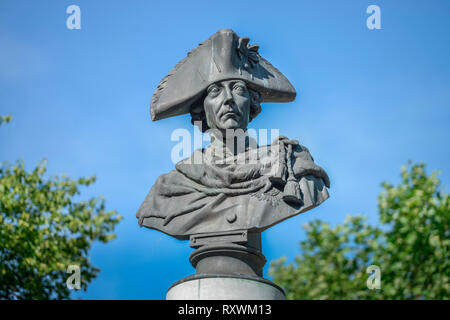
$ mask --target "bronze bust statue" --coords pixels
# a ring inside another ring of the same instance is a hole
[[[233,30],[222,29],[188,53],[160,83],[153,96],[150,109],[152,121],[187,113],[191,114],[193,124],[197,124],[202,132],[209,131],[211,135],[211,144],[204,149],[196,150],[190,158],[180,161],[174,170],[159,177],[136,214],[140,225],[161,231],[179,239],[189,239],[191,235],[244,230],[259,233],[275,224],[319,205],[328,198],[329,179],[325,171],[315,164],[307,148],[285,137],[279,137],[271,145],[259,146],[246,134],[248,123],[261,112],[261,102],[289,102],[295,100],[296,92],[287,78],[258,53],[258,45],[249,45],[249,38],[240,38]]]

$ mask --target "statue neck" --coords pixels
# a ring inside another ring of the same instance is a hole
[[[248,136],[247,130],[239,130],[234,132],[234,134],[229,133],[228,135],[216,134],[213,130],[210,134],[211,140],[211,148],[218,150],[223,150],[225,157],[230,156],[234,156],[240,153],[245,151],[249,148],[257,146],[256,141]]]

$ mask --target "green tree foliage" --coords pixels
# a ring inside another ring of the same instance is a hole
[[[97,275],[100,270],[92,265],[88,255],[92,242],[97,240],[104,243],[114,239],[113,230],[122,217],[114,211],[105,211],[104,200],[100,197],[84,201],[80,199],[80,187],[88,186],[95,182],[95,177],[73,180],[64,176],[45,178],[46,168],[45,163],[41,163],[31,172],[26,171],[21,161],[14,166],[4,163],[0,167],[0,299],[70,299],[70,291],[65,282],[71,274],[66,273],[70,264],[80,266],[81,289],[86,290],[88,285]],[[6,122],[3,116],[0,121]]]
[[[427,176],[424,165],[411,163],[402,167],[401,182],[397,187],[383,182],[383,189],[378,199],[379,216],[380,222],[379,227],[369,226],[363,216],[348,216],[344,223],[333,228],[329,224],[316,220],[304,226],[308,237],[300,243],[301,255],[296,257],[294,263],[287,264],[285,257],[272,262],[269,273],[273,276],[274,282],[285,288],[288,299],[450,299],[450,293],[450,233],[449,229],[450,215],[449,195],[442,191],[437,171]],[[378,265],[381,271],[381,289],[368,290],[367,282],[370,275],[365,272],[370,265]]]
[[[4,124],[2,123],[7,123],[11,121],[12,117],[9,115],[7,116],[0,116],[0,125]]]

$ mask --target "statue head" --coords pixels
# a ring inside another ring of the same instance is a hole
[[[188,113],[192,115],[192,122],[202,121],[202,131],[215,128],[220,130],[233,129],[246,129],[248,124],[261,110],[260,102],[289,102],[294,100],[296,95],[295,89],[286,77],[270,63],[258,54],[259,46],[255,44],[249,44],[250,39],[246,37],[240,37],[231,29],[221,29],[188,53],[188,56],[181,60],[160,82],[153,95],[150,109],[152,120],[159,120]]]
[[[234,130],[239,129],[246,130],[249,122],[255,118],[261,111],[261,95],[256,91],[248,87],[245,81],[238,79],[218,81],[209,85],[204,94],[191,108],[191,123],[201,123],[200,129],[203,133],[209,129],[218,129],[225,135],[226,130]]]

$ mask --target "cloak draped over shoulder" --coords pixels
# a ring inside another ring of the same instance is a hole
[[[188,239],[191,234],[238,230],[244,229],[262,231],[288,218],[316,207],[329,197],[327,189],[330,185],[328,176],[324,170],[315,164],[308,150],[295,140],[289,140],[285,137],[279,137],[270,145],[252,148],[250,143],[244,151],[236,155],[228,153],[221,141],[215,140],[207,148],[195,151],[192,156],[177,163],[176,169],[159,177],[137,212],[140,225],[161,231],[179,239]]]

